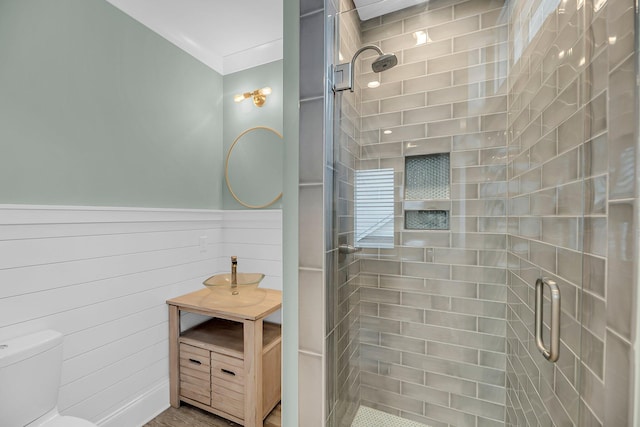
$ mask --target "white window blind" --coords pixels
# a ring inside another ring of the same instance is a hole
[[[391,167],[386,169],[355,170],[355,246],[366,248],[393,248],[394,244],[394,171]]]

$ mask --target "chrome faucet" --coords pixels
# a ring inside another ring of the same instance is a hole
[[[231,256],[231,286],[232,288],[237,287],[237,256]]]

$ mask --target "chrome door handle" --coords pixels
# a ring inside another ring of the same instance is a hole
[[[544,278],[540,278],[536,281],[535,290],[535,332],[536,344],[539,350],[548,361],[555,362],[559,359],[560,335],[561,296],[559,288],[555,281]],[[550,332],[550,345],[549,349],[546,348],[542,338],[543,324],[543,290],[545,284],[550,288],[551,310],[551,314],[550,321],[551,325]]]

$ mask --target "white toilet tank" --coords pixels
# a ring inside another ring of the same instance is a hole
[[[0,341],[0,426],[23,426],[36,420],[56,407],[57,403],[62,363],[62,346],[63,336],[58,332],[51,330],[47,330],[5,341]]]

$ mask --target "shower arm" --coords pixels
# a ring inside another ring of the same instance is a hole
[[[333,88],[334,92],[342,91],[348,89],[352,92],[354,92],[354,84],[355,62],[357,58],[363,51],[371,49],[376,51],[380,55],[384,54],[382,50],[378,46],[372,45],[368,45],[360,48],[356,51],[351,61],[347,63],[338,64],[335,68],[333,75],[334,84]],[[347,76],[347,80],[345,80],[345,75]]]

